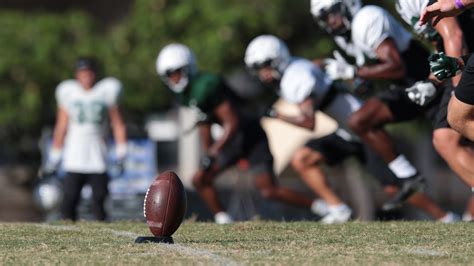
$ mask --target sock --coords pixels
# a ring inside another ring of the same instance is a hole
[[[350,209],[346,204],[342,203],[341,203],[337,205],[332,205],[328,206],[329,212],[337,212],[335,213],[345,211]]]
[[[388,164],[390,170],[394,173],[396,177],[400,179],[409,178],[417,174],[418,173],[415,167],[408,161],[404,155],[400,155]]]

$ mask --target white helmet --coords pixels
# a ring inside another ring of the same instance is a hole
[[[317,22],[320,27],[324,29],[328,32],[332,34],[342,34],[350,30],[350,24],[355,14],[361,9],[362,5],[361,0],[311,0],[311,13],[313,17]],[[332,12],[339,12],[343,16],[344,20],[345,28],[340,32],[334,32],[327,24],[327,15]]]
[[[161,50],[156,61],[156,68],[159,76],[167,85],[172,91],[176,93],[180,93],[184,91],[189,82],[190,78],[197,73],[197,65],[195,57],[193,52],[186,46],[182,44],[173,43],[166,46]],[[182,77],[178,83],[174,83],[169,80],[169,75],[177,70],[182,70]]]
[[[270,66],[273,70],[273,77],[278,80],[281,78],[283,73],[290,62],[291,56],[287,47],[285,43],[280,39],[272,35],[262,35],[253,39],[249,44],[246,50],[244,62],[253,75],[257,75],[257,70],[263,66]]]
[[[50,212],[56,210],[59,206],[62,200],[63,196],[63,192],[59,181],[54,177],[47,177],[49,178],[42,179],[35,187],[33,191],[33,197],[35,205],[43,212]]]

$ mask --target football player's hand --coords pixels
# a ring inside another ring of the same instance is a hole
[[[356,67],[348,63],[339,52],[335,51],[334,54],[335,59],[331,59],[331,58],[325,60],[325,71],[332,80],[349,80],[354,78],[356,73]]]
[[[432,82],[428,81],[419,81],[414,84],[414,85],[410,87],[405,89],[405,91],[410,99],[410,100],[416,104],[421,106],[425,106],[429,104],[436,96],[437,89],[436,88]]]
[[[430,65],[430,69],[433,74],[437,79],[441,81],[454,76],[461,70],[461,66],[458,59],[453,57],[446,56],[443,52],[437,53],[431,55],[428,59]]]
[[[209,155],[205,155],[201,158],[200,163],[200,168],[205,172],[209,171],[213,165],[215,160],[215,157]]]
[[[434,3],[425,7],[421,14],[420,21],[422,25],[434,19],[433,26],[435,26],[442,18],[456,16],[462,13],[464,9],[459,9],[456,7],[455,0],[439,0]],[[472,3],[468,3],[469,6]],[[467,2],[472,2],[471,0]]]

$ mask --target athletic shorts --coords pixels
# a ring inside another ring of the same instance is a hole
[[[441,100],[438,107],[438,110],[435,115],[433,121],[433,127],[434,129],[445,128],[450,128],[447,119],[448,108],[449,102],[453,94],[454,90],[454,88],[450,82],[449,83],[444,90]]]
[[[431,101],[428,105],[424,106],[417,105],[416,103],[412,102],[405,91],[406,86],[393,85],[390,89],[381,92],[376,95],[377,99],[378,98],[388,106],[394,118],[394,122],[399,122],[412,120],[420,117],[424,117],[435,123],[435,119],[439,109],[439,106],[441,102],[445,92],[445,87],[439,89],[436,98]]]
[[[455,97],[460,101],[466,104],[473,105],[474,105],[474,56],[471,55],[464,69],[460,83],[458,85],[455,90]]]
[[[251,173],[256,175],[266,173],[273,174],[273,157],[270,150],[268,140],[266,134],[262,128],[259,121],[255,119],[249,119],[241,121],[241,127],[223,148],[216,158],[216,162],[221,169],[225,169],[237,163],[241,159],[246,159],[249,163]]]
[[[310,140],[305,146],[320,153],[324,156],[326,163],[330,166],[334,166],[341,163],[345,160],[351,157],[355,157],[362,165],[364,165],[368,173],[378,180],[383,186],[388,185],[392,185],[399,186],[399,183],[384,161],[372,149],[358,141],[349,141],[341,137],[337,133],[333,133],[324,137]]]

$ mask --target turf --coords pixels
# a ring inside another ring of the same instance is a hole
[[[443,224],[428,222],[395,222],[377,223],[353,222],[341,225],[323,225],[312,222],[269,222],[258,221],[221,226],[209,223],[185,222],[174,236],[176,244],[134,244],[133,240],[140,235],[149,235],[147,226],[141,222],[90,223],[91,222],[40,224],[0,224],[0,265],[22,265],[26,264],[45,265],[57,264],[66,265],[164,265],[175,264],[184,265],[193,264],[230,265],[253,264],[303,265],[328,264],[334,265],[361,264],[391,265],[406,264],[434,265],[474,264],[474,223]]]

